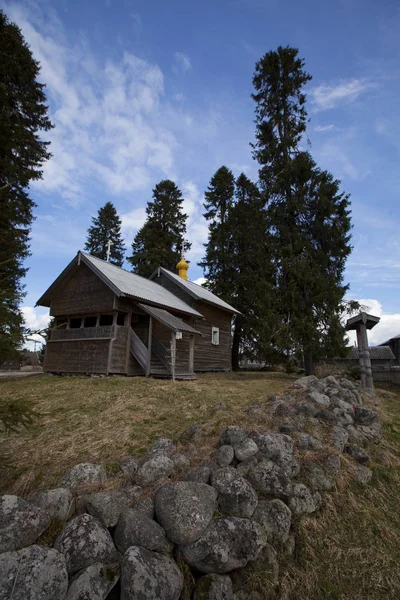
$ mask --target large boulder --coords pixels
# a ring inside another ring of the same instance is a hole
[[[309,387],[318,382],[318,379],[313,375],[308,375],[310,376],[305,376],[300,378],[293,382],[291,386],[291,388],[298,389],[305,389]]]
[[[49,527],[51,520],[49,514],[40,508],[27,502],[18,496],[12,495],[5,495],[0,498],[0,553],[3,552],[16,550],[34,543],[41,534]]]
[[[234,449],[235,458],[239,461],[245,461],[250,459],[258,453],[259,449],[256,443],[251,438],[247,438],[242,441],[235,444]]]
[[[349,435],[347,431],[343,427],[337,426],[333,426],[331,433],[331,438],[333,447],[342,452],[343,452],[346,445],[348,441]]]
[[[230,426],[221,434],[220,441],[220,445],[230,445],[234,446],[236,444],[245,440],[247,436],[245,432],[241,427],[237,426]]]
[[[254,515],[254,519],[261,524],[267,534],[268,540],[273,541],[278,541],[283,543],[288,541],[291,523],[291,511],[285,503],[278,499],[275,499],[271,501],[260,501]]]
[[[110,534],[101,524],[97,519],[87,514],[83,514],[72,519],[58,537],[55,542],[54,547],[65,556],[68,573],[72,574],[93,564],[99,562],[114,563],[120,561],[120,556],[115,547]]]
[[[120,565],[117,563],[113,564],[95,563],[77,573],[71,581],[65,600],[89,600],[93,599],[100,600],[105,600],[111,590],[119,580],[120,574]]]
[[[125,491],[105,491],[87,495],[84,498],[87,512],[88,513],[97,519],[107,528],[115,526],[122,512],[128,508],[132,503],[124,492]]]
[[[230,445],[221,445],[213,454],[213,455],[219,466],[229,466],[232,462],[234,458],[234,448]]]
[[[122,566],[121,585],[121,600],[178,600],[180,596],[183,585],[183,577],[181,572],[175,562],[170,557],[159,554],[137,546],[131,546],[124,555]]]
[[[370,458],[368,454],[364,449],[359,446],[351,444],[345,446],[345,452],[351,456],[358,462],[361,464],[369,463],[367,462],[371,459]]]
[[[140,465],[150,460],[155,457],[160,456],[165,456],[170,458],[177,452],[177,448],[171,439],[167,438],[160,438],[155,441],[145,455],[140,461]]]
[[[239,477],[240,477],[240,473],[236,469],[232,467],[220,467],[211,472],[211,484],[219,493],[227,485]]]
[[[194,467],[190,469],[182,475],[182,480],[208,484],[210,479],[211,471],[210,467],[206,466],[197,466],[199,467]]]
[[[217,493],[214,488],[206,484],[180,481],[168,484],[162,487],[157,493],[155,499],[155,508],[157,519],[165,530],[167,537],[175,543],[180,545],[192,543],[200,537],[211,522],[216,506]]]
[[[319,492],[312,492],[305,484],[298,483],[293,486],[292,496],[289,499],[288,505],[294,515],[301,515],[315,512],[320,507],[321,499]]]
[[[212,573],[202,577],[197,580],[193,595],[193,600],[234,600],[234,596],[232,582],[229,576]]]
[[[233,516],[250,518],[253,514],[258,504],[258,498],[256,493],[252,486],[244,478],[240,476],[230,483],[220,491],[218,499],[220,510],[225,513]]]
[[[140,463],[139,459],[132,457],[127,457],[120,462],[120,467],[123,474],[125,478],[131,481],[134,481],[135,475],[139,467]]]
[[[225,573],[245,566],[248,562],[256,560],[266,544],[266,536],[261,526],[253,520],[233,517],[223,517],[213,521],[201,537],[193,543],[180,548],[183,557],[190,566],[203,573]]]
[[[322,467],[321,465],[316,462],[312,461],[302,462],[302,478],[306,483],[312,490],[325,491],[329,491],[332,486],[332,480]]]
[[[152,519],[154,518],[155,509],[154,508],[154,499],[150,497],[141,497],[134,503],[133,508],[137,511],[149,518]]]
[[[58,488],[50,490],[42,491],[35,494],[35,496],[31,499],[31,503],[34,504],[47,512],[51,518],[63,521],[67,520],[73,512],[73,507],[74,501],[72,492],[66,488]]]
[[[355,422],[360,425],[369,426],[378,421],[378,417],[377,413],[367,408],[360,406],[355,406]]]
[[[310,392],[309,392],[308,396],[310,400],[316,404],[316,405],[324,407],[329,407],[331,402],[330,397],[315,390],[314,390]]]
[[[143,486],[149,486],[154,484],[161,479],[169,477],[174,469],[174,463],[169,457],[162,453],[158,454],[147,460],[141,465],[136,474],[135,479],[138,485]]]
[[[64,556],[55,549],[41,547],[36,544],[15,552],[5,552],[0,555],[0,600],[64,600],[68,587],[68,575]]]
[[[299,450],[310,451],[319,451],[323,450],[324,446],[321,442],[311,435],[306,433],[300,433],[296,442],[296,445]]]
[[[365,485],[370,482],[373,474],[371,469],[365,465],[357,464],[352,466],[351,470],[355,481],[361,485]]]
[[[131,546],[140,546],[152,551],[165,552],[171,552],[173,548],[173,544],[166,538],[164,529],[158,523],[132,508],[123,513],[120,517],[115,530],[114,537],[115,544],[117,548],[122,554]]]
[[[81,463],[76,465],[66,473],[64,474],[59,483],[60,487],[68,488],[75,490],[82,486],[95,484],[97,485],[105,483],[107,477],[105,469],[101,464],[85,463]]]
[[[257,445],[261,454],[266,458],[274,460],[282,454],[289,454],[293,453],[293,441],[291,437],[285,434],[277,433],[269,433],[261,434],[257,432],[253,432],[249,435]]]
[[[292,489],[292,485],[289,477],[275,462],[264,459],[260,462],[248,472],[247,477],[254,489],[265,495],[271,495],[282,499],[286,499],[291,495]]]

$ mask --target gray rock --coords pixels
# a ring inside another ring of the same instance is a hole
[[[283,453],[274,458],[273,460],[289,478],[293,478],[298,476],[300,472],[300,464],[296,457],[291,454]]]
[[[180,434],[179,439],[181,443],[185,444],[190,442],[195,444],[199,440],[202,434],[202,428],[200,424],[192,424],[184,431]]]
[[[82,514],[72,519],[58,537],[55,542],[54,547],[65,556],[68,574],[72,574],[93,564],[99,562],[103,562],[112,563],[120,561],[120,556],[115,547],[109,531],[102,526],[100,522],[90,515],[86,514]]]
[[[245,411],[245,413],[251,418],[261,418],[265,417],[265,406],[259,405],[255,405],[248,407]]]
[[[229,445],[233,446],[238,443],[244,440],[247,436],[245,432],[241,427],[235,426],[230,426],[221,434],[220,441],[220,445]]]
[[[242,462],[252,458],[252,457],[256,455],[259,449],[256,443],[250,438],[247,438],[241,442],[237,443],[234,447],[234,453],[237,460]]]
[[[107,478],[106,472],[104,468],[101,464],[85,463],[81,463],[74,466],[71,470],[64,474],[59,483],[60,487],[68,488],[74,490],[86,485],[100,484],[104,484]]]
[[[286,418],[290,418],[294,416],[296,412],[296,408],[290,403],[291,397],[280,400],[277,400],[271,407],[271,411],[275,416]]]
[[[41,534],[49,527],[51,520],[49,514],[40,508],[27,502],[18,496],[12,495],[5,495],[0,497],[0,553],[3,552],[16,550],[34,543]]]
[[[349,440],[356,443],[361,444],[365,443],[370,444],[376,444],[381,442],[382,436],[381,425],[377,422],[370,426],[365,426],[359,425],[355,426],[351,425],[347,428],[349,435]]]
[[[342,427],[338,426],[333,426],[331,433],[332,446],[341,452],[343,452],[346,444],[347,444],[349,436],[348,432]]]
[[[296,545],[295,535],[290,535],[289,536],[284,546],[284,555],[288,556],[292,556],[294,552]]]
[[[180,596],[183,585],[183,578],[182,574],[174,560],[167,556],[159,554],[137,546],[133,546],[128,549],[124,555],[122,566],[121,585],[121,600],[178,600]]]
[[[141,498],[144,493],[144,491],[141,487],[136,485],[132,485],[127,487],[122,490],[121,490],[125,495],[128,501],[129,505],[130,506],[131,506],[137,501]]]
[[[179,453],[177,453],[172,456],[171,460],[173,461],[175,469],[180,470],[186,469],[190,466],[190,462],[188,458],[183,454]]]
[[[313,391],[309,392],[308,396],[310,400],[319,406],[325,407],[329,407],[331,402],[329,396],[328,396],[317,391],[313,390]]]
[[[222,467],[225,466],[229,466],[232,462],[234,458],[234,448],[230,445],[221,445],[214,453],[213,451],[213,456],[217,462],[218,465]]]
[[[319,507],[321,503],[321,497],[319,492],[312,492],[306,485],[299,483],[294,485],[293,486],[292,495],[289,499],[288,505],[293,514],[298,515],[306,514],[315,512]]]
[[[291,523],[291,512],[287,505],[277,498],[271,501],[260,501],[254,515],[254,519],[261,524],[266,532],[268,540],[273,541],[277,541],[284,543],[288,540]]]
[[[372,475],[372,470],[366,466],[364,465],[359,464],[357,465],[352,465],[352,470],[353,476],[356,482],[362,485],[366,485],[367,484],[371,481]]]
[[[128,457],[120,462],[120,467],[123,474],[129,481],[134,481],[135,475],[139,467],[140,462],[138,458],[132,457]]]
[[[256,456],[253,456],[253,457],[239,463],[236,468],[238,473],[242,476],[246,476],[250,469],[254,467],[254,466],[258,464],[259,460]]]
[[[64,556],[54,549],[41,547],[36,544],[15,552],[5,552],[0,555],[0,600],[64,600],[68,587],[68,578],[65,560]]]
[[[227,485],[233,481],[240,476],[240,475],[236,469],[232,467],[220,467],[211,472],[211,484],[219,493]]]
[[[168,538],[176,544],[190,544],[199,538],[211,522],[216,507],[217,493],[215,488],[205,484],[193,482],[180,482],[169,483],[157,491],[155,499],[155,508],[157,519],[164,529]]]
[[[226,573],[235,569],[243,567],[249,562],[256,560],[266,544],[266,536],[261,526],[252,520],[233,517],[223,517],[213,521],[201,537],[195,542],[180,548],[183,557],[189,565],[203,573]]]
[[[139,498],[134,504],[133,507],[136,511],[142,514],[151,519],[153,519],[155,511],[153,498],[149,497]]]
[[[355,423],[365,426],[369,426],[378,421],[378,417],[377,413],[367,408],[358,405],[355,409]]]
[[[338,423],[338,417],[331,411],[327,409],[323,409],[318,412],[315,416],[315,417],[321,421],[329,424],[334,425]]]
[[[161,456],[165,456],[170,458],[177,452],[177,448],[171,439],[167,438],[160,438],[154,442],[151,447],[146,454],[141,460],[141,464],[148,461],[155,457]]]
[[[193,600],[232,600],[234,599],[232,582],[229,576],[211,573],[202,577],[197,580],[193,595]]]
[[[247,477],[252,486],[258,491],[266,495],[271,495],[279,498],[286,499],[292,494],[292,485],[290,479],[274,461],[263,460],[259,463],[248,472]]]
[[[305,376],[298,379],[290,386],[291,388],[300,389],[305,389],[309,387],[313,384],[319,380],[313,375],[309,375],[311,376]]]
[[[329,491],[332,487],[332,480],[318,463],[308,461],[302,464],[302,479],[304,479],[306,483],[312,490],[323,491]]]
[[[154,484],[160,480],[169,477],[174,469],[174,462],[164,454],[157,454],[142,464],[136,474],[136,482],[141,486],[149,486]]]
[[[356,445],[350,445],[352,444],[345,446],[345,452],[351,456],[358,462],[361,464],[363,464],[367,463],[370,459],[370,458],[367,452],[362,448]]]
[[[225,513],[233,516],[250,518],[253,514],[258,504],[258,498],[256,492],[248,482],[242,477],[238,477],[221,490],[218,498],[220,510]]]
[[[93,599],[100,600],[105,600],[108,594],[118,581],[120,576],[120,566],[118,563],[112,564],[107,564],[98,562],[78,572],[71,581],[65,600],[89,600]]]
[[[313,418],[318,413],[319,409],[319,408],[310,402],[308,402],[304,401],[304,402],[297,403],[294,407],[295,410],[297,414],[306,418]]]
[[[113,527],[116,525],[121,514],[125,510],[131,505],[127,495],[124,491],[105,491],[87,495],[84,498],[87,513],[88,513],[100,521],[106,528]]]
[[[47,512],[51,518],[63,521],[67,520],[71,515],[73,511],[73,496],[70,490],[66,488],[58,488],[50,490],[42,491],[35,494],[35,496],[31,499],[31,503],[34,504]]]
[[[332,375],[330,375],[325,377],[321,380],[324,385],[328,385],[332,386],[336,388],[340,387],[338,380]]]
[[[341,462],[340,457],[334,454],[328,454],[319,458],[319,463],[327,474],[332,475],[337,474],[340,470],[341,466]]]
[[[256,443],[261,454],[266,458],[273,460],[281,455],[282,453],[287,454],[293,453],[293,441],[290,436],[279,433],[269,433],[261,434],[257,432],[252,432],[249,437]]]
[[[190,469],[182,475],[182,480],[186,481],[190,481],[207,484],[210,480],[211,470],[208,466],[200,466],[198,467],[194,467]]]
[[[336,420],[337,424],[346,427],[351,424],[353,423],[353,418],[346,409],[340,408],[334,408],[332,411],[336,418]]]
[[[139,512],[133,509],[127,509],[120,517],[117,524],[114,535],[115,544],[118,550],[123,554],[131,546],[140,546],[152,551],[163,552],[171,552],[173,548],[173,544],[166,538],[164,529],[158,523]]]
[[[340,386],[351,390],[355,390],[356,388],[356,384],[350,380],[346,378],[341,378],[340,381]]]
[[[310,435],[305,433],[301,433],[298,437],[297,442],[296,440],[296,445],[299,450],[312,451],[321,451],[324,447],[322,443],[314,437]]]
[[[297,432],[304,431],[305,427],[304,423],[296,421],[290,421],[283,423],[281,427],[280,428],[280,433],[289,434],[295,432]]]

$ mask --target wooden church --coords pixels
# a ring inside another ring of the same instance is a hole
[[[44,362],[44,371],[52,373],[87,374],[122,374],[130,376],[140,375],[178,379],[196,379],[196,372],[231,370],[231,319],[238,311],[206,289],[188,280],[187,276],[188,264],[183,258],[177,265],[178,275],[160,266],[148,280],[83,252],[79,252],[38,301],[37,305],[49,307],[51,316],[55,318],[55,326],[47,343]]]

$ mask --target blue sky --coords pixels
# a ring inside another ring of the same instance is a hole
[[[349,297],[363,299],[373,313],[381,315],[381,323],[373,330],[372,342],[380,342],[400,332],[399,282],[400,266],[400,209],[398,200],[400,188],[400,118],[397,101],[400,94],[400,6],[397,0],[224,0],[196,2],[189,0],[85,0],[65,0],[17,2],[2,0],[0,5],[9,17],[19,25],[36,58],[43,64],[40,79],[45,85],[55,129],[50,133],[52,158],[44,167],[44,179],[33,186],[32,195],[38,205],[32,236],[32,254],[24,309],[29,325],[40,326],[46,322],[46,309],[34,308],[36,300],[83,245],[91,218],[106,201],[112,201],[120,214],[128,247],[144,220],[146,203],[156,182],[171,177],[183,191],[189,221],[188,236],[192,244],[190,277],[197,280],[202,274],[196,263],[201,257],[208,230],[202,218],[202,198],[210,177],[222,164],[257,179],[257,166],[252,160],[249,144],[254,138],[252,79],[255,62],[266,52],[284,44],[297,47],[314,79],[307,87],[310,149],[318,163],[342,180],[343,189],[351,194],[353,215],[353,252],[346,269],[346,281],[351,284]]]

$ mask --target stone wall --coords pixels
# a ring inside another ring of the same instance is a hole
[[[268,564],[277,577],[280,559],[293,552],[296,543],[293,522],[318,512],[344,464],[358,483],[367,485],[372,475],[369,464],[368,445],[380,442],[381,431],[376,412],[364,406],[359,386],[346,379],[329,376],[319,380],[312,376],[298,379],[283,396],[273,396],[258,405],[246,408],[241,426],[233,425],[220,432],[219,443],[203,461],[195,454],[202,441],[202,426],[194,424],[181,434],[178,447],[173,441],[163,438],[154,443],[143,458],[129,456],[120,463],[121,472],[110,481],[102,464],[86,463],[76,465],[60,479],[59,488],[38,492],[30,501],[10,494],[0,498],[0,599],[27,600],[119,600],[177,600],[190,597],[196,600],[240,600],[262,598],[246,586],[247,578],[238,576],[252,563]]]

